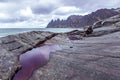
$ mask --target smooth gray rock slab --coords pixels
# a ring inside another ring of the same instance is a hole
[[[0,79],[5,80],[11,80],[12,75],[15,74],[16,69],[20,67],[18,59],[21,54],[35,47],[39,44],[43,44],[41,43],[48,44],[55,44],[59,45],[62,49],[55,52],[52,52],[52,54],[50,54],[50,59],[48,63],[44,66],[36,70],[30,78],[29,80],[120,80],[120,35],[120,30],[118,29],[113,29],[115,30],[100,31],[100,33],[93,33],[94,35],[88,37],[84,37],[80,40],[72,40],[68,37],[71,35],[74,36],[74,34],[76,35],[80,35],[77,33],[82,33],[78,31],[73,31],[72,34],[68,33],[64,33],[56,35],[54,33],[37,31],[29,32],[21,34],[7,36],[7,37],[0,38]],[[103,35],[98,35],[98,34],[102,34]]]
[[[117,33],[112,33],[114,34],[110,34],[103,36],[97,37],[93,37],[85,38],[82,40],[71,40],[64,35],[62,34],[56,36],[50,40],[46,41],[46,44],[58,44],[61,46],[62,50],[55,52],[52,55],[51,53],[51,58],[49,63],[45,66],[41,68],[40,68],[36,71],[35,71],[30,79],[31,80],[120,80],[120,42],[120,35],[116,37],[115,34]],[[119,33],[118,31],[117,34]]]
[[[19,59],[18,59],[20,55],[21,54],[26,51],[33,48],[34,46],[35,48],[38,43],[42,43],[47,40],[47,39],[52,37],[55,34],[50,32],[32,31],[33,32],[31,32],[30,32],[14,35],[8,35],[10,36],[0,38],[0,80],[2,79],[3,80],[11,80],[12,76],[14,75],[16,70],[20,67],[19,63]]]

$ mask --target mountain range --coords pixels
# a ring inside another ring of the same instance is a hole
[[[82,16],[80,15],[73,15],[69,16],[66,20],[60,20],[59,18],[56,20],[52,20],[48,23],[47,28],[77,28],[84,27],[90,25],[92,25],[97,21],[103,20],[111,17],[116,15],[120,14],[120,8],[114,9],[115,8],[109,9],[105,9],[107,8],[103,9],[100,9],[87,15]]]

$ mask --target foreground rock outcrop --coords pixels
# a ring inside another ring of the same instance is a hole
[[[41,44],[55,44],[59,45],[62,49],[62,50],[57,51],[50,55],[50,60],[47,65],[36,70],[30,78],[29,80],[120,80],[120,28],[112,28],[108,30],[97,30],[87,37],[82,37],[83,31],[80,31],[76,30],[71,32],[65,33],[60,33],[58,34],[50,32],[46,32],[36,31],[20,34],[7,36],[7,37],[0,38],[0,79],[5,80],[12,80],[13,75],[16,73],[16,70],[19,70],[20,67],[18,58],[22,53],[27,51]],[[71,37],[73,37],[76,39],[71,39]]]
[[[26,51],[31,49],[35,47],[39,44],[42,43],[55,35],[54,33],[46,32],[41,32],[37,31],[39,32],[32,31],[34,32],[30,32],[16,35],[10,35],[6,37],[0,38],[0,79],[5,80],[12,80],[13,75],[14,77],[15,71],[17,71],[20,67],[19,63],[18,59],[19,61],[19,56]]]

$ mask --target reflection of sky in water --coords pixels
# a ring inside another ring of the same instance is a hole
[[[48,61],[49,60],[49,56],[50,52],[55,52],[56,50],[60,50],[62,49],[58,46],[60,45],[46,45],[36,48],[32,49],[32,50],[25,53],[20,56],[20,64],[22,65],[22,69],[18,71],[18,72],[15,76],[13,80],[28,80],[28,78],[32,75],[33,71],[40,67],[44,66]]]

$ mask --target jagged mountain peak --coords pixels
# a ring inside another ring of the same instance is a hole
[[[73,28],[77,28],[86,26],[90,25],[94,25],[92,24],[95,23],[97,21],[109,18],[110,17],[114,16],[118,14],[120,14],[119,10],[120,10],[119,8],[115,9],[109,9],[103,8],[105,9],[100,9],[96,11],[84,16],[78,15],[72,15],[70,16],[65,20],[56,19],[58,20],[51,20],[51,21],[47,26],[47,28],[69,28],[67,27]]]

